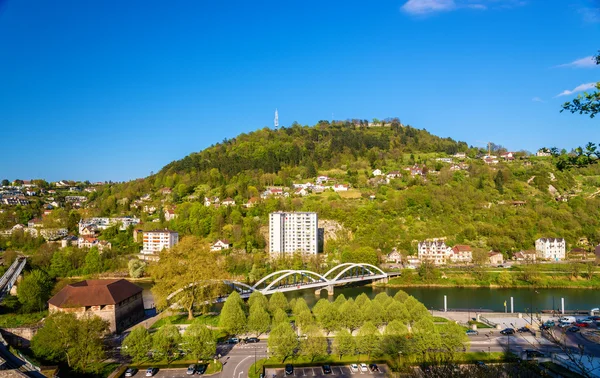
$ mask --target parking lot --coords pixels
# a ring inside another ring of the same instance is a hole
[[[366,372],[356,371],[358,372],[352,372],[349,366],[331,366],[332,374],[324,374],[321,366],[309,367],[294,367],[294,371],[293,375],[285,375],[284,368],[270,369],[266,369],[265,378],[274,378],[297,377],[329,377],[333,376],[342,377],[353,377],[357,378],[361,376],[382,378],[386,376],[387,370],[387,366],[383,365],[378,365],[380,371],[375,373],[370,371]]]

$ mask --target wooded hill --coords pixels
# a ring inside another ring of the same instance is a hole
[[[228,140],[169,164],[159,172],[145,179],[107,187],[93,194],[89,215],[139,214],[148,228],[171,227],[184,235],[191,234],[213,241],[219,238],[228,238],[236,248],[257,253],[267,245],[260,228],[268,225],[268,213],[277,210],[316,211],[320,218],[339,221],[346,230],[337,240],[326,243],[324,251],[341,260],[360,260],[374,262],[378,253],[388,253],[394,246],[407,253],[415,253],[417,240],[446,237],[449,244],[464,243],[477,248],[500,250],[508,255],[521,249],[531,249],[537,237],[565,237],[572,248],[584,237],[591,243],[600,242],[600,202],[594,194],[600,183],[598,164],[561,170],[556,169],[554,157],[538,158],[517,152],[515,160],[488,165],[479,157],[485,152],[449,138],[441,138],[393,120],[384,126],[373,127],[349,122],[330,124],[324,121],[312,127],[296,125],[278,130],[263,129]],[[267,198],[251,208],[242,207],[250,198],[257,198],[266,188],[274,186],[291,189],[293,183],[313,181],[319,175],[328,175],[334,183],[351,185],[349,192],[328,191],[303,197]],[[233,198],[236,206],[204,206],[204,197]],[[371,175],[375,168],[384,172],[401,171],[402,177],[389,180]],[[175,209],[176,219],[166,222],[161,209]],[[425,172],[424,176],[413,176],[406,169],[416,164]],[[458,152],[466,152],[466,158],[443,161]],[[142,210],[148,204],[159,209],[152,215]],[[147,202],[139,202],[146,193],[152,196]]]

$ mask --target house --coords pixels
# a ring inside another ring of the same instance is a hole
[[[267,198],[273,196],[277,196],[275,197],[282,196],[286,197],[290,195],[289,194],[284,192],[282,188],[272,188],[268,189],[264,192],[261,195],[262,198]]]
[[[386,262],[390,263],[394,263],[398,264],[401,263],[402,259],[402,255],[394,248],[386,257]]]
[[[55,241],[64,237],[68,234],[68,230],[65,228],[43,228],[45,229],[41,229],[39,233],[40,233],[43,238],[48,241]]]
[[[501,153],[501,158],[502,158],[507,161],[513,161],[515,158],[515,153],[513,152],[506,152],[502,154]]]
[[[565,259],[566,245],[564,238],[538,238],[535,243],[535,248],[538,254],[537,257],[542,259],[547,260],[559,261]]]
[[[385,176],[389,179],[395,179],[400,178],[402,177],[402,173],[401,175],[400,171],[395,170],[390,172]]]
[[[144,308],[142,296],[142,288],[124,279],[114,279],[112,280],[87,280],[70,284],[66,286],[48,301],[50,313],[59,312],[65,312],[75,314],[78,318],[86,316],[95,315],[108,322],[110,331],[120,333],[144,318]]]
[[[447,247],[444,241],[438,240],[432,241],[426,241],[418,243],[418,256],[420,261],[423,262],[427,261],[435,265],[442,265],[446,264],[447,257],[449,256],[451,249]]]
[[[376,176],[380,176],[382,175],[382,171],[379,169],[375,169],[372,173],[373,176],[378,177]]]
[[[165,209],[164,212],[164,216],[166,221],[170,221],[176,218],[177,216],[177,215],[173,209]]]
[[[536,154],[537,157],[548,157],[552,156],[552,155],[548,149],[544,148],[543,148],[539,150],[538,150]]]
[[[318,176],[316,180],[316,183],[319,184],[325,183],[331,179],[327,176]]]
[[[296,188],[293,194],[296,196],[304,196],[308,195],[308,191],[304,188]]]
[[[259,198],[255,197],[251,197],[244,205],[244,207],[248,208],[252,208],[253,207],[259,202]]]
[[[231,198],[229,197],[227,198],[221,202],[221,205],[226,206],[234,206],[236,204],[234,200]]]
[[[80,188],[76,187],[70,187],[69,190],[69,192],[80,192],[81,190]]]
[[[494,165],[498,164],[499,161],[497,157],[492,155],[492,156],[485,155],[483,158],[483,160],[486,164],[490,165]]]
[[[97,225],[91,224],[84,227],[83,228],[80,232],[80,235],[83,236],[87,236],[94,237],[97,235],[98,231]]]
[[[462,159],[466,158],[466,153],[462,152],[458,152],[453,155],[454,158]]]
[[[436,158],[436,161],[438,161],[446,163],[451,163],[453,162],[452,158]]]
[[[77,246],[78,244],[78,239],[76,236],[72,235],[67,235],[60,240],[60,248],[65,248],[69,246]]]
[[[470,246],[466,245],[455,245],[451,250],[450,254],[449,252],[450,261],[460,263],[468,263],[472,262],[472,251]]]
[[[568,258],[570,259],[585,260],[587,256],[587,250],[583,248],[577,247],[572,249],[571,249],[568,254]]]
[[[43,227],[43,223],[42,219],[38,218],[34,218],[28,221],[28,227],[31,228],[39,228]]]
[[[335,192],[348,191],[349,187],[348,185],[342,184],[334,184],[332,188]]]
[[[27,189],[25,193],[26,193],[27,196],[35,196],[37,195],[37,191],[34,189]]]
[[[159,192],[160,193],[164,195],[170,195],[172,193],[172,189],[167,187],[160,189]]]
[[[417,164],[414,165],[414,166],[406,168],[404,169],[410,172],[411,176],[415,177],[416,176],[424,176],[422,175],[426,174],[426,169],[424,166],[420,166]]]
[[[210,246],[210,250],[213,251],[219,251],[223,250],[228,249],[232,246],[231,245],[229,241],[225,239],[219,239]]]
[[[97,247],[100,252],[111,249],[111,243],[103,240],[98,240],[97,238],[93,237],[86,237],[80,236],[78,239],[77,245],[79,249]]]
[[[514,254],[513,259],[517,261],[528,261],[535,262],[536,260],[537,255],[536,251],[532,250],[527,250],[523,251],[523,250]]]
[[[504,258],[501,252],[495,251],[490,251],[488,254],[489,259],[489,263],[492,265],[498,265],[503,264],[504,260]]]

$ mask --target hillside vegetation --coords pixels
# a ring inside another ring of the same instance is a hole
[[[486,165],[479,156],[486,152],[451,139],[437,137],[425,131],[402,125],[395,120],[385,126],[366,127],[347,122],[332,125],[322,122],[312,127],[296,125],[278,130],[264,129],[239,136],[169,164],[159,172],[145,179],[106,187],[92,194],[88,215],[140,214],[146,228],[169,227],[184,235],[191,234],[213,241],[219,238],[228,238],[236,249],[256,254],[231,260],[232,265],[242,264],[239,270],[249,270],[253,263],[263,261],[259,256],[266,244],[261,228],[268,224],[268,213],[274,211],[316,211],[321,219],[330,219],[341,223],[347,232],[325,244],[325,252],[337,260],[376,262],[378,253],[386,253],[395,247],[407,253],[415,253],[417,240],[446,237],[449,244],[462,243],[478,248],[499,250],[509,256],[520,249],[531,249],[537,237],[564,237],[572,248],[584,237],[591,243],[600,242],[600,200],[595,197],[600,181],[600,170],[597,164],[558,170],[555,157],[537,158],[521,152],[514,161],[501,161],[496,165]],[[319,175],[327,175],[331,180],[327,183],[350,184],[351,191],[336,193],[331,190],[299,198],[293,195],[292,184],[313,181]],[[240,206],[272,186],[288,188],[291,195],[286,198],[266,198],[250,208]],[[205,197],[233,198],[236,206],[204,206]],[[373,177],[373,169],[402,172],[402,178],[386,180],[385,176]],[[178,218],[167,222],[161,210],[174,208]],[[425,175],[412,177],[405,169],[417,164]],[[466,152],[466,158],[445,162],[436,159],[450,157],[457,152]],[[154,213],[142,211],[144,205],[151,205],[159,209]],[[151,198],[141,204],[139,199],[149,193]],[[493,146],[497,153],[503,151],[500,146]],[[462,169],[454,167],[461,162]]]

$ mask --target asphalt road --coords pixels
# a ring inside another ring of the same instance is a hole
[[[248,376],[248,372],[251,366],[254,363],[256,355],[256,360],[267,357],[266,352],[267,344],[266,340],[262,340],[258,343],[248,344],[222,345],[218,346],[217,352],[223,356],[219,359],[223,364],[223,369],[218,378],[244,378]]]

